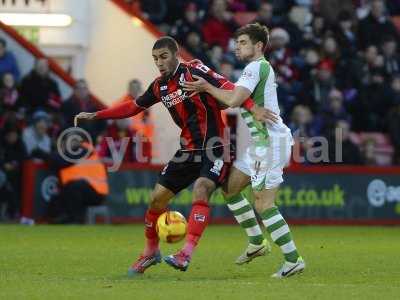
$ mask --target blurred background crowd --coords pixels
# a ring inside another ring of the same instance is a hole
[[[7,206],[0,205],[1,210],[6,208],[8,212],[0,211],[0,217],[6,215],[12,218],[18,218],[22,188],[23,162],[27,160],[32,160],[46,162],[55,167],[59,159],[57,151],[57,138],[63,130],[73,126],[74,116],[82,111],[93,112],[101,109],[102,105],[91,96],[87,82],[83,79],[76,81],[72,95],[66,99],[62,99],[57,82],[51,77],[48,59],[41,58],[36,61],[33,70],[24,76],[21,77],[15,57],[12,52],[8,50],[6,41],[0,38],[0,182],[1,204],[3,200],[7,202]],[[112,160],[112,154],[105,137],[112,137],[115,148],[118,150],[122,143],[123,138],[129,138],[129,143],[121,161],[135,163],[139,155],[150,163],[152,154],[152,144],[153,126],[149,113],[145,112],[133,119],[125,119],[105,122],[101,121],[78,124],[89,133],[96,146],[98,155],[106,162]],[[128,85],[127,91],[120,91],[136,98],[143,92],[142,83],[134,78]],[[138,145],[134,144],[135,140],[140,141],[140,150],[137,149]]]
[[[213,0],[172,1],[156,0],[137,1],[126,0],[134,9],[141,10],[145,18],[157,25],[161,31],[174,37],[195,57],[233,81],[237,80],[243,66],[235,59],[233,34],[238,27],[249,22],[257,22],[268,27],[270,31],[270,44],[265,54],[277,73],[278,96],[282,114],[286,123],[306,141],[302,147],[314,145],[313,139],[308,144],[307,139],[316,136],[324,136],[331,140],[336,128],[343,129],[344,163],[378,165],[396,164],[400,163],[400,58],[398,49],[399,35],[395,16],[400,14],[400,1],[368,0]]]

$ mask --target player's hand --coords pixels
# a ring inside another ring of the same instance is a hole
[[[94,112],[82,112],[80,113],[74,117],[74,126],[77,127],[78,125],[78,120],[81,119],[91,120],[95,119],[96,115],[96,113]]]
[[[278,122],[279,118],[277,114],[270,110],[260,106],[254,105],[250,112],[252,112],[254,117],[257,121],[264,122],[265,122],[272,125]]]
[[[197,80],[193,81],[186,81],[183,85],[183,90],[188,92],[192,92],[189,97],[191,97],[197,94],[202,92],[206,92],[210,84],[204,79],[202,77],[195,75],[193,75],[193,78]]]
[[[190,61],[189,60],[188,64],[202,64],[203,66],[203,62],[199,59],[194,59]]]

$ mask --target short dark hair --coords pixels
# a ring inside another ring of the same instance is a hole
[[[251,23],[253,24],[248,24],[244,26],[243,26],[236,31],[234,36],[236,40],[240,35],[248,35],[250,39],[253,43],[254,44],[258,42],[262,42],[264,46],[264,48],[266,47],[269,41],[269,31],[267,27],[259,24],[260,23]]]
[[[2,38],[0,38],[0,43],[5,49],[7,45],[7,44],[6,40]]]
[[[178,45],[177,41],[173,38],[169,36],[165,36],[160,38],[154,43],[153,48],[153,50],[163,48],[167,48],[174,54],[178,52]]]

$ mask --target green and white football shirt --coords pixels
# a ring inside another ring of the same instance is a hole
[[[248,64],[245,68],[241,76],[235,86],[241,86],[247,89],[252,93],[251,96],[258,106],[265,107],[280,116],[280,111],[278,103],[275,79],[275,73],[269,62],[263,57]],[[270,144],[271,137],[284,134],[290,134],[290,129],[285,125],[280,117],[277,123],[273,125],[265,124],[255,120],[252,114],[241,107],[241,114],[249,129],[253,142],[258,146],[266,146]]]

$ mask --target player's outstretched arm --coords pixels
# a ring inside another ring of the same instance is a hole
[[[190,92],[194,94],[203,92],[208,93],[224,104],[230,107],[237,107],[241,105],[247,98],[249,98],[251,93],[245,89],[242,88],[239,90],[236,88],[232,90],[227,90],[218,88],[211,84],[203,78],[197,75],[193,75],[194,81],[188,81],[184,83],[184,90]]]
[[[120,103],[109,108],[105,109],[95,112],[90,113],[86,112],[82,112],[75,116],[74,121],[74,125],[77,126],[79,120],[83,120],[83,119],[87,120],[114,119],[121,119],[130,117],[135,115],[139,113],[145,109],[137,105],[133,99],[129,99]]]
[[[224,104],[230,107],[237,107],[241,106],[250,98],[251,92],[247,89],[243,87],[238,87],[233,85],[233,88],[223,89],[224,88],[219,88],[211,84],[203,78],[194,74],[193,76],[196,80],[191,82],[187,81],[184,85],[184,91],[192,92],[192,96],[194,94],[203,92],[208,93]],[[256,120],[272,124],[278,122],[278,116],[273,112],[263,107],[260,107],[256,105],[251,106],[253,107],[245,108],[252,112]]]

